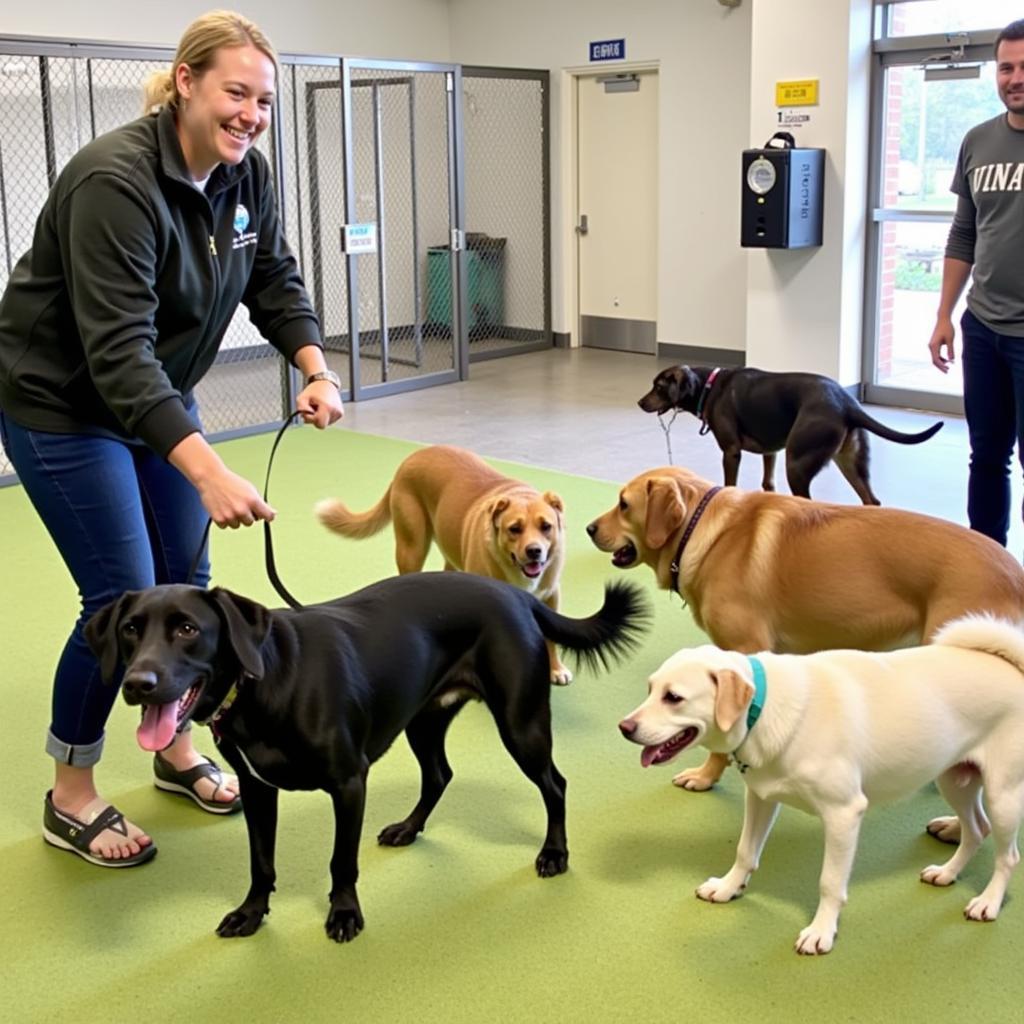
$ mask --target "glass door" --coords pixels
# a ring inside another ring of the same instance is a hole
[[[933,368],[927,346],[935,323],[940,292],[945,245],[957,200],[950,188],[961,142],[969,128],[1004,111],[994,80],[993,42],[1000,28],[1019,15],[1019,5],[1001,0],[938,0],[891,3],[880,2],[879,37],[875,43],[879,74],[875,82],[873,131],[875,141],[872,179],[864,377],[866,398],[872,402],[962,412],[959,318],[965,305],[962,298],[955,315],[957,360],[947,375]]]
[[[885,112],[881,206],[874,211],[879,247],[877,346],[873,382],[878,385],[910,390],[963,394],[959,360],[945,376],[932,366],[927,346],[934,325],[940,290],[945,244],[957,199],[950,189],[960,143],[967,130],[1003,110],[995,90],[993,62],[985,62],[974,79],[930,80],[922,67],[890,67],[885,72]]]

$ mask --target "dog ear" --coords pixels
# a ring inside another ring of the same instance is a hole
[[[681,366],[678,380],[679,394],[678,402],[681,406],[684,400],[696,400],[703,389],[703,384],[697,373],[688,366]]]
[[[220,613],[227,630],[228,641],[244,672],[256,679],[262,678],[264,673],[264,662],[260,649],[270,629],[270,611],[258,603],[217,586],[206,593]]]
[[[556,510],[558,514],[559,526],[561,527],[562,521],[562,517],[564,513],[564,505],[563,501],[559,495],[551,491],[547,491],[542,496],[543,500],[551,507]]]
[[[645,547],[656,550],[664,546],[671,534],[681,527],[684,521],[685,509],[676,482],[668,478],[654,478],[647,481],[647,498],[645,532]]]
[[[727,733],[746,711],[754,695],[754,687],[733,670],[722,670],[715,675],[716,691],[714,714],[716,724],[723,733]]]
[[[668,397],[673,406],[679,405],[682,399],[687,394],[686,385],[688,375],[693,375],[687,366],[682,365],[671,368],[665,372],[669,385]]]
[[[120,650],[118,642],[118,632],[120,624],[125,614],[139,593],[128,591],[101,608],[86,621],[83,630],[83,635],[90,649],[99,662],[102,681],[109,685],[113,680],[120,661]]]
[[[500,497],[491,502],[487,510],[492,526],[496,526],[496,518],[510,506],[510,500],[506,497]]]

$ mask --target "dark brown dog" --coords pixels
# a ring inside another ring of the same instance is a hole
[[[467,700],[481,699],[492,712],[505,747],[542,795],[547,812],[547,834],[534,865],[542,878],[566,872],[565,782],[552,761],[547,638],[597,663],[632,649],[647,613],[639,592],[620,583],[606,586],[604,606],[588,619],[561,616],[524,591],[482,576],[455,572],[417,574],[388,579],[339,600],[298,609],[271,610],[226,590],[174,585],[127,593],[89,619],[84,633],[108,681],[124,663],[122,691],[127,702],[145,709],[138,740],[147,750],[165,747],[188,720],[213,723],[219,750],[238,774],[250,848],[251,887],[243,903],[221,921],[217,933],[226,938],[253,934],[268,911],[276,876],[274,862],[278,790],[325,790],[334,802],[335,830],[327,936],[348,942],[364,928],[356,891],[357,859],[369,768],[404,730],[422,771],[420,800],[404,820],[388,826],[377,836],[381,845],[402,846],[414,841],[453,775],[445,755],[445,731]]]
[[[793,495],[810,498],[810,482],[832,459],[865,505],[881,504],[870,488],[867,431],[901,444],[918,444],[932,437],[944,425],[941,421],[919,433],[909,434],[893,430],[868,415],[860,405],[833,379],[812,373],[775,373],[747,367],[727,369],[698,366],[676,366],[661,371],[654,379],[652,389],[637,402],[643,411],[662,414],[676,408],[693,414],[703,422],[702,433],[710,429],[723,453],[724,483],[736,485],[742,450],[764,455],[763,490],[774,491],[775,454],[785,448],[787,481]]]

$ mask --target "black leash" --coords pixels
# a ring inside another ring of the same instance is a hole
[[[277,572],[274,556],[270,521],[265,519],[264,524],[265,556],[266,568],[268,577],[278,595],[293,609],[302,609],[302,604],[295,599],[283,584]],[[278,447],[287,429],[302,414],[293,411],[284,421],[279,429],[272,446],[269,457],[263,495],[263,500],[269,503],[269,483],[275,455]]]
[[[273,549],[270,521],[264,520],[264,531],[265,562],[268,577],[278,595],[293,609],[300,609],[304,607],[291,594],[284,585],[277,572]],[[301,414],[293,411],[283,422],[277,433],[269,456],[263,494],[263,500],[269,504],[269,483],[274,460],[279,444],[287,429]],[[193,559],[185,582],[190,585],[195,577],[199,563],[207,546],[212,520],[208,517],[199,546]]]
[[[212,519],[208,517],[203,532],[201,540],[193,558],[187,575],[184,582],[190,586],[193,582],[201,559],[206,549],[212,524]]]

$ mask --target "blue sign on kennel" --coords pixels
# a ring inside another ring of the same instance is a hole
[[[612,40],[590,42],[590,61],[618,60],[625,59],[625,38]]]

